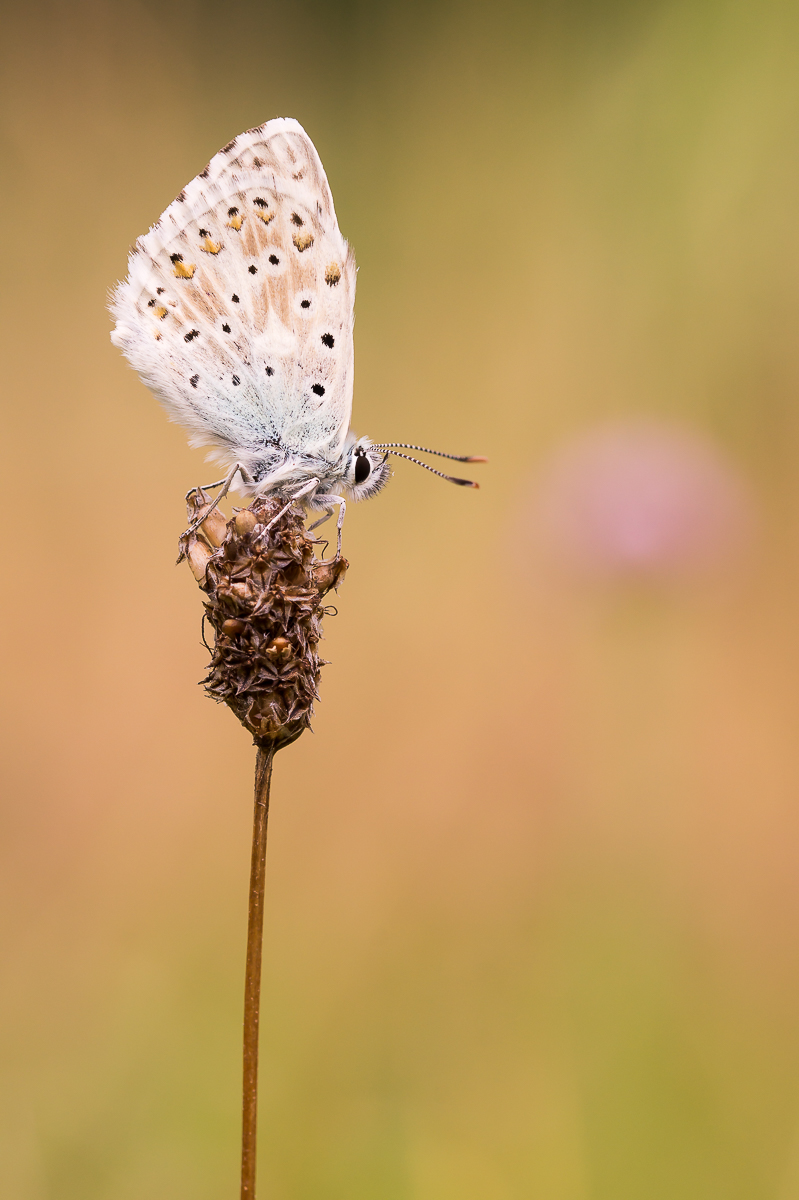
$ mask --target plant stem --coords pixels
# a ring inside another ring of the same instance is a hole
[[[241,1200],[255,1200],[259,1025],[267,826],[274,746],[258,747],[256,760],[254,818],[249,899],[243,1038],[243,1102]]]

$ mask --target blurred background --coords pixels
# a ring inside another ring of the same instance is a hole
[[[126,250],[218,149],[237,133],[276,115],[296,116],[316,142],[359,265],[354,426],[359,433],[490,456],[475,493],[454,489],[402,462],[382,496],[348,512],[344,535],[351,570],[326,627],[326,667],[314,730],[276,760],[268,863],[259,1195],[291,1200],[799,1200],[799,8],[788,0],[546,0],[430,3],[39,0],[2,7],[3,496],[9,531],[4,557],[0,1003],[0,1180],[8,1200],[219,1200],[237,1195],[241,1009],[254,750],[231,714],[202,695],[201,597],[187,569],[173,566],[187,488],[210,477],[201,451],[191,451],[110,342],[106,292],[126,271]]]

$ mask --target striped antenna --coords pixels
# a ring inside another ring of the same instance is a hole
[[[386,454],[390,454],[402,458],[415,464],[448,481],[460,486],[466,486],[474,488],[479,488],[479,484],[473,481],[459,478],[448,475],[409,455],[402,454],[395,450],[389,449],[385,446],[375,448],[386,450]],[[456,461],[474,461],[476,460],[463,458]],[[455,456],[445,455],[441,457],[455,458]]]
[[[435,456],[446,458],[455,461],[469,463],[484,463],[488,461],[485,457],[477,456],[458,456],[434,450],[416,445],[403,443],[372,443],[372,446],[377,449],[384,449],[393,451],[394,448],[415,450],[419,452],[429,453]],[[412,459],[411,461],[418,462],[418,460]]]

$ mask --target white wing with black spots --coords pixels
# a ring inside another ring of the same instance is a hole
[[[211,445],[220,461],[254,463],[276,453],[339,462],[344,454],[352,407],[355,264],[351,250],[340,233],[326,176],[313,144],[295,119],[275,119],[234,139],[193,179],[130,253],[128,278],[116,288],[111,307],[117,323],[112,339],[174,419],[188,428],[194,445]]]

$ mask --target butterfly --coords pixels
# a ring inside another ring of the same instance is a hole
[[[313,143],[296,119],[277,118],[239,135],[226,145],[185,188],[129,253],[127,278],[113,290],[110,307],[116,323],[111,338],[169,414],[189,431],[191,446],[211,446],[210,458],[226,467],[226,478],[205,486],[220,489],[216,504],[233,484],[252,495],[272,494],[324,512],[320,525],[338,504],[338,549],[346,504],[342,491],[355,501],[374,495],[388,482],[390,453],[410,460],[455,483],[476,488],[476,483],[447,475],[399,451],[416,450],[467,463],[485,459],[445,454],[404,443],[376,443],[351,431],[354,307],[356,276],[354,254],[340,232],[326,175]]]

